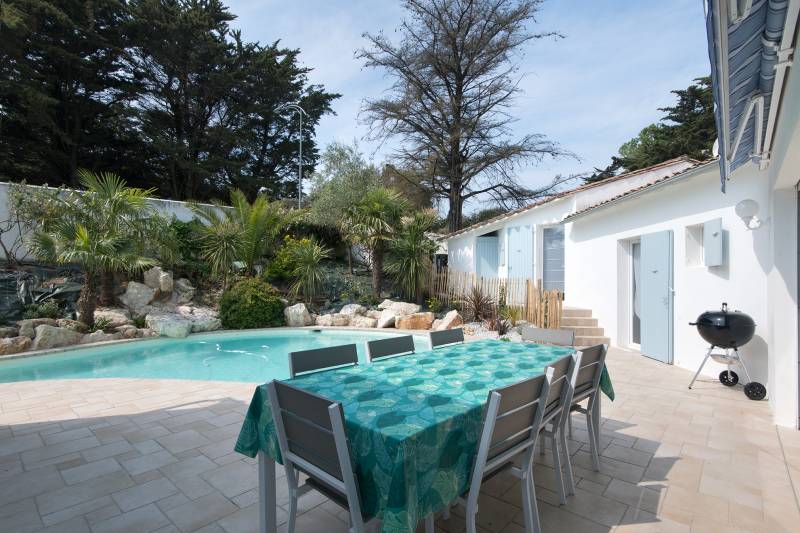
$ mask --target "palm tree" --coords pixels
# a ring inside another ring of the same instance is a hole
[[[79,264],[84,271],[85,279],[77,304],[81,320],[91,327],[94,323],[94,311],[97,304],[97,284],[103,273],[140,271],[155,265],[157,261],[143,253],[143,240],[138,237],[146,233],[153,212],[147,202],[153,191],[127,187],[125,181],[112,173],[95,173],[80,169],[78,176],[85,191],[70,193],[52,200],[58,204],[60,218],[34,232],[30,246],[32,253],[41,259],[61,264]]]
[[[383,268],[383,259],[387,242],[393,238],[397,226],[407,206],[406,202],[397,191],[384,187],[376,187],[367,191],[362,198],[345,212],[345,222],[357,237],[359,242],[369,251],[371,259],[373,292],[374,298],[380,298]]]
[[[277,202],[270,202],[266,196],[260,195],[250,204],[244,193],[237,189],[230,191],[230,208],[216,201],[213,205],[204,205],[194,204],[190,206],[193,212],[204,222],[201,253],[205,260],[209,262],[213,272],[227,282],[227,276],[236,261],[243,262],[245,275],[255,275],[257,263],[269,252],[282,231],[297,217],[295,213],[283,207]]]
[[[390,251],[387,266],[387,270],[394,278],[404,296],[415,299],[417,304],[422,304],[424,294],[424,285],[430,274],[432,267],[432,256],[437,250],[437,244],[426,235],[436,223],[438,217],[434,210],[422,210],[403,218],[399,229],[390,244]]]
[[[291,291],[293,295],[302,294],[305,301],[310,303],[319,292],[323,281],[323,274],[322,261],[329,258],[331,250],[321,245],[312,239],[303,239],[293,246],[291,252],[295,265],[292,274],[296,279],[292,286]]]

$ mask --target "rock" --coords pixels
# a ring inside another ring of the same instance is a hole
[[[441,319],[435,319],[431,327],[431,330],[438,331],[442,321]]]
[[[23,336],[31,338],[35,337],[35,328],[40,325],[57,326],[57,322],[55,319],[45,318],[37,318],[35,319],[29,319],[21,320],[17,322],[19,329],[19,336]]]
[[[421,306],[417,304],[395,301],[387,299],[378,305],[378,309],[383,309],[381,310],[389,309],[393,310],[397,316],[409,315],[420,312]]]
[[[353,317],[359,315],[365,315],[366,309],[363,305],[352,303],[343,306],[339,312],[339,314]]]
[[[196,289],[191,284],[187,278],[180,278],[175,281],[172,294],[173,301],[178,304],[185,304],[191,302],[194,297]]]
[[[123,337],[121,333],[106,333],[102,331],[95,331],[95,332],[86,334],[81,338],[80,344],[84,344],[109,341],[122,339]]]
[[[94,315],[95,321],[102,319],[109,321],[109,327],[114,328],[132,323],[131,316],[128,310],[121,308],[96,308]]]
[[[218,317],[217,312],[210,308],[204,307],[179,306],[176,310],[179,315],[184,318],[190,320],[192,324],[191,329],[192,332],[202,332],[218,330],[222,327],[221,321]]]
[[[31,338],[24,336],[16,336],[14,337],[5,337],[0,339],[0,356],[16,354],[30,349],[32,343]]]
[[[432,328],[437,331],[451,329],[463,325],[463,320],[461,316],[457,310],[451,310],[439,321],[435,321],[439,323],[437,324],[435,323]]]
[[[136,337],[139,338],[157,337],[159,334],[153,330],[148,328],[141,328],[136,331]]]
[[[409,315],[397,317],[395,323],[396,329],[413,330],[425,330],[430,329],[435,317],[434,313],[428,312],[422,312]]]
[[[159,288],[160,293],[165,294],[170,294],[173,290],[174,283],[173,282],[173,277],[171,272],[162,272],[159,277]]]
[[[332,314],[332,326],[337,326],[342,327],[350,325],[351,317],[347,315],[343,315],[338,313]]]
[[[10,327],[0,327],[0,338],[7,338],[14,337],[18,336],[18,327],[8,326]]]
[[[325,314],[323,315],[318,315],[315,320],[315,324],[319,326],[329,327],[333,325],[332,322],[332,314]]]
[[[116,332],[122,336],[120,337],[127,339],[136,338],[138,329],[135,325],[123,325],[115,328]]]
[[[366,311],[365,316],[376,319],[376,320],[380,318],[382,314],[382,310],[370,310]]]
[[[287,326],[292,327],[299,327],[311,325],[314,323],[309,312],[304,303],[299,303],[292,306],[286,307],[284,311]]]
[[[397,314],[391,309],[384,309],[381,313],[377,320],[376,327],[381,328],[394,327]]]
[[[126,291],[120,298],[123,304],[135,313],[139,313],[140,310],[151,303],[156,294],[156,289],[144,284],[133,281],[130,281],[127,286]]]
[[[68,319],[57,319],[57,326],[79,332],[80,333],[88,333],[89,329],[85,323],[79,321]]]
[[[356,316],[350,319],[349,325],[352,327],[367,328],[372,328],[376,327],[377,319],[372,318],[365,316]]]
[[[177,314],[160,312],[154,312],[146,315],[145,322],[148,328],[154,331],[157,335],[176,338],[182,338],[188,336],[192,328],[192,321]]]
[[[46,324],[42,324],[35,327],[35,337],[33,343],[33,349],[37,350],[55,348],[73,345],[80,343],[84,334],[66,328],[62,328]]]

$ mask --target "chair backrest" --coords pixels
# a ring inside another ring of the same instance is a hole
[[[537,343],[570,346],[574,345],[575,332],[572,330],[554,329],[538,328],[530,326],[522,327],[521,333],[523,340]]]
[[[512,458],[525,451],[521,468],[523,470],[532,466],[532,459],[544,413],[544,408],[550,388],[554,370],[549,367],[544,374],[503,388],[494,390],[489,393],[482,434],[473,470],[470,492],[468,498],[477,498],[482,478],[506,463]]]
[[[345,431],[343,409],[340,403],[278,381],[274,380],[267,385],[270,404],[284,466],[288,472],[296,467],[328,489],[339,492],[347,500],[351,513],[361,517],[358,488],[354,474],[349,444]]]
[[[464,334],[462,328],[448,329],[450,330],[433,331],[429,332],[430,348],[433,349],[440,346],[455,344],[464,342]]]
[[[542,423],[546,424],[558,417],[557,424],[560,424],[561,419],[566,420],[569,409],[563,407],[570,405],[571,400],[574,389],[574,383],[576,375],[576,369],[579,364],[580,356],[580,352],[562,357],[550,366],[553,370],[553,375],[549,391]]]
[[[396,355],[402,355],[411,354],[415,352],[414,340],[412,335],[404,335],[382,339],[367,341],[366,346],[367,360],[371,362],[376,359]]]
[[[581,358],[575,381],[574,394],[575,399],[581,399],[585,398],[596,391],[599,385],[606,358],[607,350],[605,344],[599,344],[581,350]]]
[[[349,344],[337,346],[329,347],[293,352],[289,353],[290,376],[293,378],[299,374],[305,372],[317,371],[347,365],[353,365],[358,363],[358,357],[356,344]]]

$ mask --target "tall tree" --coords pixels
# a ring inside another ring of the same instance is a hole
[[[604,169],[595,169],[595,173],[586,178],[586,182],[596,182],[615,175],[621,170],[630,171],[648,167],[679,156],[686,155],[699,161],[710,157],[713,144],[717,136],[714,115],[712,90],[710,77],[699,77],[688,88],[670,91],[678,97],[677,105],[671,107],[659,108],[665,115],[660,122],[651,124],[642,129],[636,137],[625,143],[619,149],[619,156],[612,156],[612,163]]]
[[[529,134],[517,139],[511,139],[512,107],[519,83],[515,59],[529,42],[557,34],[531,32],[527,26],[533,23],[542,0],[405,0],[406,16],[399,29],[400,42],[395,44],[382,34],[364,34],[369,46],[356,52],[368,67],[382,69],[394,81],[389,97],[366,100],[364,115],[375,137],[397,137],[402,141],[396,155],[399,167],[426,177],[422,184],[434,197],[448,203],[448,228],[455,231],[461,227],[464,202],[480,196],[517,204],[526,202],[538,194],[516,181],[515,173],[520,165],[567,153],[541,134]]]

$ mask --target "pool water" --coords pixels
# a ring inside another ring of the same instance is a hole
[[[201,334],[182,339],[162,338],[88,348],[81,348],[46,355],[0,361],[0,382],[35,380],[89,378],[146,378],[262,382],[289,377],[288,354],[293,351],[356,343],[358,350],[360,363],[366,363],[364,343],[368,340],[397,336],[396,333],[299,329],[271,330]],[[428,349],[427,338],[414,337],[417,351]]]

